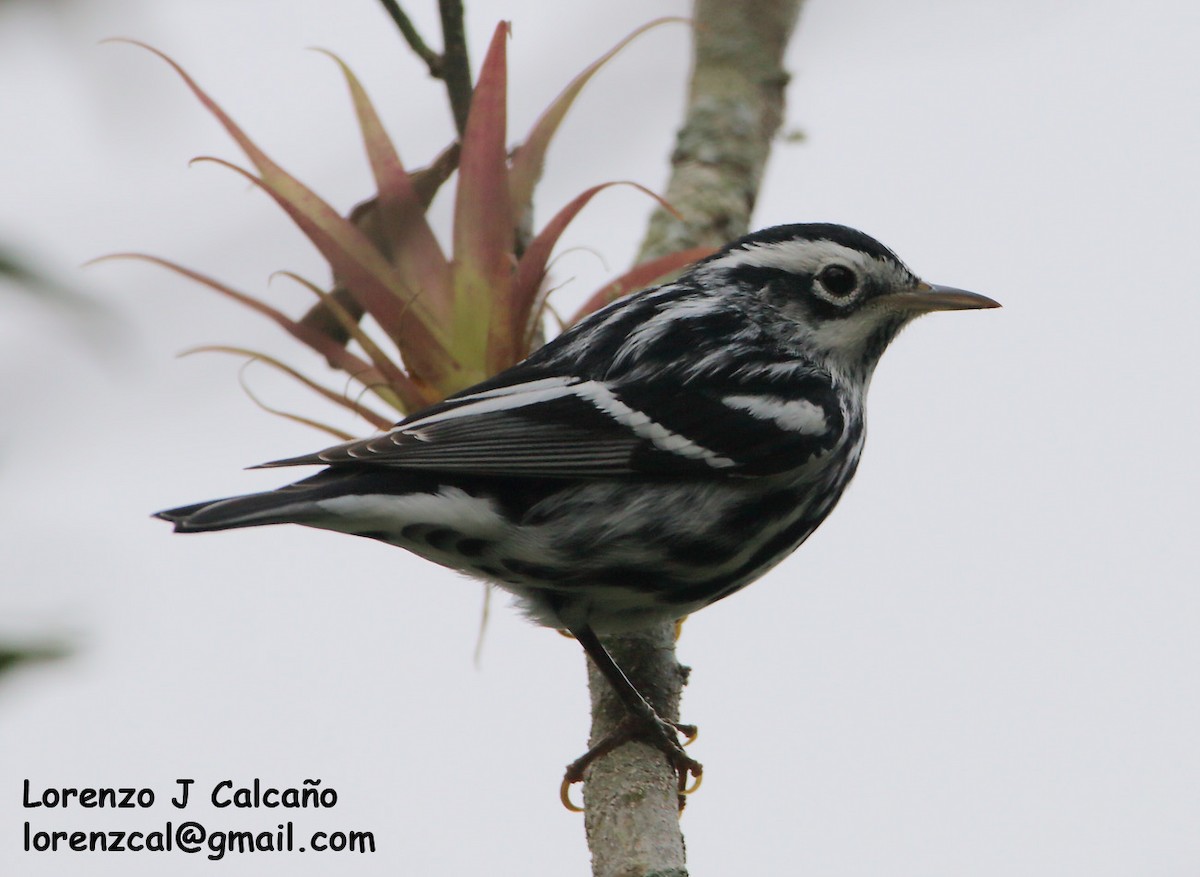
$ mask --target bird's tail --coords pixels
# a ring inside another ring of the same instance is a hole
[[[154,517],[173,523],[175,532],[184,533],[203,532],[287,523],[303,523],[316,512],[311,497],[303,495],[308,491],[299,491],[293,486],[279,490],[213,500],[157,512]]]
[[[330,529],[344,529],[345,522],[322,505],[324,501],[371,495],[393,496],[437,490],[439,482],[434,476],[379,468],[346,466],[330,468],[310,477],[275,490],[197,503],[157,512],[154,517],[173,523],[176,532],[191,533],[291,523]]]

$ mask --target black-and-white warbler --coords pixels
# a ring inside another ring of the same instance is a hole
[[[680,618],[741,589],[786,557],[827,517],[854,473],[863,446],[865,393],[879,356],[906,323],[926,312],[997,307],[983,295],[922,283],[891,251],[862,232],[830,224],[795,224],[749,234],[694,266],[675,281],[622,298],[565,332],[515,367],[411,416],[386,433],[266,466],[325,465],[317,475],[271,492],[196,504],[158,513],[186,533],[292,522],[382,540],[507,589],[534,621],[574,633],[629,707],[638,734],[654,739],[684,778],[700,768],[680,750],[673,728],[660,719],[612,661],[597,636]],[[610,739],[572,766],[576,779],[587,760],[617,743]]]

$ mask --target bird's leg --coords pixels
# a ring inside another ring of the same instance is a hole
[[[703,771],[701,764],[688,756],[676,736],[681,733],[691,742],[697,735],[697,727],[664,720],[621,670],[590,626],[583,625],[570,628],[571,633],[584,649],[625,707],[628,714],[613,730],[567,767],[562,787],[562,800],[569,809],[579,809],[571,805],[567,795],[570,785],[583,780],[585,770],[594,761],[627,742],[636,739],[645,741],[662,751],[677,775],[680,795],[696,790]],[[695,782],[689,789],[688,776],[695,777]]]

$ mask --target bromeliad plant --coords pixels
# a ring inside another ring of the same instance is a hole
[[[405,169],[368,96],[350,69],[334,56],[348,84],[377,189],[376,194],[345,217],[269,158],[175,61],[150,46],[144,46],[172,66],[194,94],[237,143],[254,167],[254,172],[215,158],[196,159],[217,162],[246,177],[275,200],[321,253],[332,269],[333,283],[329,291],[284,271],[320,299],[301,319],[295,319],[256,298],[166,259],[131,252],[114,256],[151,261],[201,283],[265,315],[402,416],[432,403],[519,362],[539,343],[547,295],[546,275],[549,258],[564,229],[593,197],[614,182],[591,186],[568,203],[537,234],[530,234],[533,196],[552,137],[584,85],[617,52],[647,29],[673,19],[661,19],[641,27],[580,73],[542,114],[524,141],[510,152],[506,146],[506,46],[509,24],[498,24],[479,73],[462,139],[443,152],[429,167],[411,174]],[[707,254],[708,249],[682,251],[641,264],[596,292],[570,322]],[[319,384],[273,357],[239,348],[209,347],[265,361],[383,430],[397,419]],[[438,189],[457,170],[451,256],[446,256],[427,219],[426,210]],[[388,340],[375,339],[361,321],[368,314]],[[300,416],[286,415],[347,439],[350,435]]]

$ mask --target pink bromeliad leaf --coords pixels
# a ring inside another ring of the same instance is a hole
[[[537,183],[541,177],[547,150],[554,135],[579,94],[594,74],[631,42],[647,31],[667,23],[690,23],[689,19],[677,17],[665,17],[650,22],[636,29],[576,76],[556,98],[537,120],[522,144],[514,150],[510,170],[510,196],[514,210],[513,227],[521,227],[532,208],[532,196]]]
[[[211,97],[172,59],[152,47],[130,40],[165,61],[248,157],[252,170],[215,158],[199,158],[232,170],[266,192],[304,233],[329,263],[334,280],[329,291],[293,274],[279,271],[310,290],[319,300],[297,321],[262,301],[167,260],[139,254],[123,255],[156,263],[207,286],[268,317],[400,413],[410,413],[492,375],[526,357],[537,338],[548,294],[547,265],[565,229],[594,197],[614,182],[593,186],[569,201],[535,234],[530,232],[533,191],[539,181],[550,141],[586,83],[615,55],[646,30],[679,19],[663,18],[639,28],[578,74],[537,120],[523,144],[507,154],[507,22],[496,27],[480,70],[463,136],[425,169],[409,174],[361,83],[346,64],[331,53],[347,84],[377,192],[345,217],[268,157]],[[711,251],[697,248],[641,264],[595,293],[573,321],[621,295],[659,279]],[[451,256],[448,260],[425,213],[437,190],[458,169]],[[269,356],[231,348],[220,349],[260,360],[383,428],[388,418],[348,401]],[[363,322],[366,314],[396,347],[394,351]],[[292,419],[317,425],[298,415],[285,414]]]
[[[388,392],[389,388],[403,394],[408,394],[414,399],[419,397],[406,376],[399,386],[389,384],[380,370],[318,331],[303,325],[272,306],[252,296],[237,290],[209,276],[163,258],[141,253],[118,253],[95,259],[92,263],[117,259],[127,259],[143,261],[158,265],[218,292],[269,318],[295,338],[332,362],[340,369],[374,391],[385,401],[396,398]]]
[[[379,211],[380,235],[386,248],[384,255],[395,267],[401,284],[413,293],[439,322],[445,322],[453,305],[453,293],[449,264],[426,218],[425,207],[409,173],[405,169],[369,98],[356,76],[342,60],[330,52],[319,50],[338,64],[348,84],[377,188],[377,206]]]
[[[460,386],[443,388],[450,392],[480,381],[517,361],[510,344],[511,334],[504,323],[512,318],[495,305],[506,300],[512,279],[515,232],[511,220],[506,149],[506,44],[510,27],[503,21],[497,27],[479,73],[462,141],[453,231],[454,252],[453,267],[456,294],[452,332],[461,361]]]
[[[394,422],[343,393],[339,393],[318,383],[296,369],[269,355],[245,348],[226,345],[206,345],[184,351],[180,356],[188,356],[200,353],[224,353],[242,357],[250,361],[259,361],[281,372],[331,402],[349,410],[370,423],[377,429],[386,431]],[[330,433],[336,430],[324,424],[317,424]],[[310,425],[314,424],[310,421],[306,421]]]
[[[269,158],[198,85],[177,63],[160,51],[136,41],[126,41],[142,47],[161,58],[174,69],[197,98],[222,125],[260,172],[261,179],[222,160],[213,160],[242,174],[265,190],[288,214],[318,249],[364,308],[393,340],[406,336],[414,342],[406,346],[406,366],[424,382],[436,384],[444,371],[454,368],[447,337],[417,295],[403,286],[384,257],[361,230]]]
[[[347,245],[349,249],[343,248],[341,241],[327,235],[323,228],[311,226],[303,217],[297,218],[289,204],[261,178],[238,166],[219,158],[202,156],[192,162],[212,162],[235,172],[266,191],[289,213],[330,264],[334,271],[354,297],[381,326],[401,351],[407,368],[415,380],[435,386],[443,375],[456,367],[448,346],[436,341],[442,327],[426,314],[424,319],[408,319],[417,315],[416,299],[403,300],[389,295],[389,288],[375,285],[376,275],[358,259],[358,255],[368,256],[368,261],[382,261],[382,256],[360,230],[347,223],[358,240]]]
[[[413,396],[417,390],[409,377],[376,343],[369,333],[360,325],[356,316],[345,309],[334,294],[327,292],[308,280],[290,271],[278,271],[278,275],[288,278],[312,292],[348,337],[357,342],[384,380],[385,387],[375,391],[399,412],[410,413],[414,406],[424,403]],[[391,387],[409,388],[407,399],[387,391]],[[332,341],[344,347],[342,341],[324,332]],[[300,325],[306,325],[302,319]]]
[[[715,252],[714,248],[698,247],[672,253],[665,256],[644,261],[602,287],[594,293],[566,324],[566,328],[572,326],[587,316],[625,295],[644,288]]]
[[[534,339],[548,292],[543,283],[549,258],[560,236],[577,214],[600,192],[614,185],[629,185],[657,200],[666,209],[673,210],[659,195],[636,183],[617,181],[593,186],[577,196],[556,214],[530,243],[518,264],[514,280],[510,290],[510,301],[498,303],[504,312],[514,314],[513,329],[519,334],[512,340],[517,349],[528,350]]]

